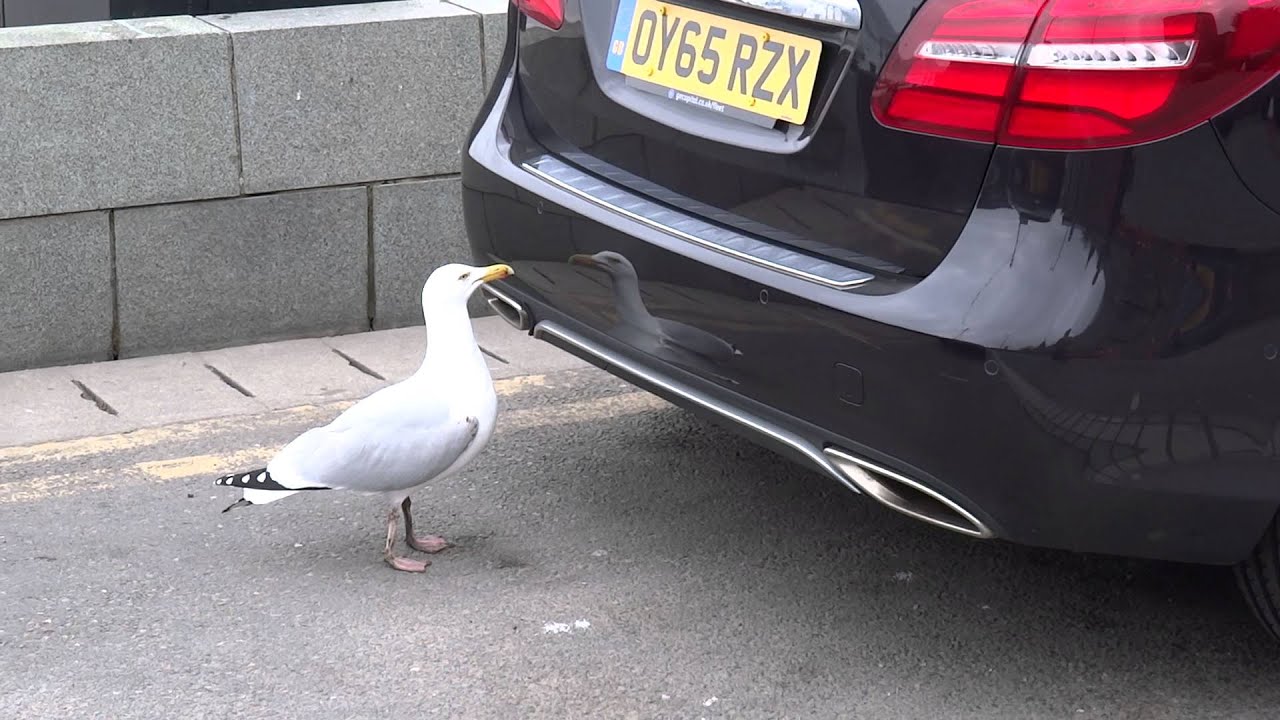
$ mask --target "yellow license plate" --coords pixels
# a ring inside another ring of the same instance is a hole
[[[821,49],[819,40],[770,29],[657,0],[621,0],[610,45],[607,66],[616,72],[669,89],[668,97],[722,112],[726,106],[800,125],[807,118]]]

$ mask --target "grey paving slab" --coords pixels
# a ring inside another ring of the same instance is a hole
[[[427,342],[426,328],[419,326],[326,338],[325,343],[355,359],[393,382],[406,378],[418,369],[422,362]],[[530,340],[535,346],[518,345],[518,340],[505,337],[508,332],[515,333],[503,320],[495,316],[472,320],[477,342],[483,348],[492,350],[503,359],[485,356],[492,376],[497,379],[526,374],[541,374],[579,366],[546,351],[547,349],[563,354],[548,345],[546,349],[536,346],[544,344]]]
[[[132,428],[240,414],[264,410],[266,406],[261,401],[242,395],[215,375],[198,355],[183,353],[77,366],[68,369],[69,374],[117,412],[121,420]]]
[[[239,347],[200,353],[199,357],[251,393],[270,408],[286,408],[363,397],[385,384],[359,370],[320,339],[305,339]]]
[[[121,355],[126,357],[180,350],[203,350],[249,343],[357,331],[368,327],[367,190],[351,187],[118,211],[116,223]]]
[[[418,369],[422,362],[426,346],[426,329],[420,326],[324,338],[326,345],[340,351],[381,375],[389,382],[396,382],[406,378]]]
[[[512,6],[509,0],[446,0],[448,3],[470,11],[483,16],[494,15],[501,15],[505,18],[508,8]]]
[[[0,185],[0,219],[228,196],[238,193],[238,169],[231,84],[229,42],[221,32],[191,17],[168,17],[134,21],[100,22],[0,29],[0,113],[0,157],[5,158],[4,183]]]
[[[588,363],[544,341],[532,338],[528,333],[520,332],[497,316],[479,319],[473,322],[478,344],[507,363],[502,372],[509,376],[531,374],[546,374],[587,367]]]
[[[154,356],[118,361],[0,373],[0,412],[15,421],[0,424],[0,446],[62,440],[126,431],[169,422],[182,422],[360,398],[385,385],[406,378],[419,368],[426,345],[425,328],[412,327],[323,338],[264,343],[204,352]],[[485,356],[494,379],[557,373],[587,367],[586,363],[550,345],[521,335],[496,316],[473,321],[478,343],[503,359]],[[97,408],[95,396],[118,414],[111,415]],[[85,398],[73,381],[82,382],[92,394]],[[246,397],[221,378],[225,377],[254,397]],[[361,371],[356,364],[383,376],[381,381]]]
[[[203,19],[231,33],[234,50],[245,189],[251,193],[452,173],[460,170],[460,154],[466,131],[482,99],[481,22],[473,12],[435,0],[415,0],[283,11],[210,16]]]
[[[19,445],[124,431],[128,427],[122,420],[99,409],[93,401],[84,397],[81,389],[74,384],[72,374],[68,368],[59,367],[0,373],[0,412],[5,418],[0,424],[0,447]]]
[[[0,371],[106,359],[111,357],[112,306],[109,219],[105,211],[38,218],[0,221],[0,303],[6,310],[0,314]]]
[[[483,29],[485,48],[485,68],[486,86],[492,84],[496,78],[498,67],[501,61],[507,39],[507,19],[505,9],[503,12],[486,14],[483,20]]]
[[[502,56],[507,34],[507,15],[512,5],[509,0],[448,0],[453,4],[481,15],[482,21],[484,48],[484,63],[486,86],[492,83]]]
[[[444,264],[453,262],[472,263],[462,212],[461,184],[455,177],[377,185],[373,190],[373,215],[375,307],[375,329],[385,329],[424,324],[420,293],[424,283],[434,269]],[[477,295],[468,308],[474,317],[490,314],[487,304]]]

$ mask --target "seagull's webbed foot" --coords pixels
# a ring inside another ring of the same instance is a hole
[[[413,528],[413,522],[411,512],[411,500],[406,497],[401,506],[404,516],[406,536],[406,542],[412,549],[431,554],[438,553],[454,546],[443,537],[438,535],[415,535]]]
[[[388,512],[387,525],[387,534],[384,549],[384,561],[393,568],[400,571],[419,573],[425,572],[426,568],[431,564],[429,560],[416,560],[395,555],[393,549],[395,545],[399,520],[399,509],[393,508]]]
[[[386,562],[393,568],[400,571],[416,573],[421,573],[425,572],[430,563],[429,561],[421,561],[399,556],[389,555],[386,558]]]
[[[416,536],[410,536],[406,537],[406,542],[412,549],[431,554],[435,554],[443,551],[453,546],[444,537],[436,535]]]

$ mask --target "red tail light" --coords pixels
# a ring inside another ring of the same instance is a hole
[[[552,29],[557,30],[562,27],[564,19],[564,0],[511,0],[514,5],[527,16]]]
[[[930,0],[912,21],[884,66],[873,93],[873,115],[886,126],[936,135],[1033,148],[1084,149],[1133,145],[1172,136],[1206,121],[1240,101],[1280,74],[1280,0]]]

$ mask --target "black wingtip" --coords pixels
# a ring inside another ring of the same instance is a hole
[[[230,511],[239,507],[250,506],[254,504],[246,499],[243,498],[224,509],[221,513],[226,513]]]
[[[265,468],[260,468],[252,471],[237,473],[220,477],[215,480],[214,484],[220,486],[238,487],[242,488],[247,487],[262,487],[262,485],[269,481],[274,484],[274,481],[269,480],[270,476]]]
[[[214,482],[215,486],[272,491],[282,491],[293,492],[305,490],[325,490],[330,488],[318,486],[294,487],[287,487],[277,482],[271,475],[270,471],[265,468],[260,468],[256,470],[218,477]]]

